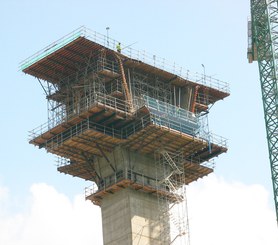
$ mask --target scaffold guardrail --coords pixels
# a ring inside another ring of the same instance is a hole
[[[85,188],[85,196],[86,198],[98,192],[116,184],[122,180],[130,180],[134,183],[135,183],[139,184],[143,186],[147,186],[155,188],[158,190],[163,190],[169,192],[171,191],[167,188],[167,185],[152,177],[146,175],[142,173],[137,172],[131,169],[123,169],[125,170],[120,170],[111,175],[102,178],[101,182],[97,184],[93,183],[94,184],[90,186]]]
[[[29,140],[31,140],[45,133],[51,129],[59,125],[60,124],[65,123],[72,118],[76,117],[83,112],[87,111],[90,108],[95,104],[100,103],[104,106],[113,108],[117,111],[121,111],[123,113],[127,113],[128,107],[125,102],[126,101],[111,96],[100,93],[94,93],[82,98],[76,105],[72,105],[67,107],[62,108],[64,109],[59,113],[60,117],[56,114],[53,118],[49,118],[49,120],[45,123],[41,125],[30,131],[29,132]]]
[[[52,139],[56,139],[55,144],[61,143],[65,140],[81,133],[88,129],[92,129],[115,138],[122,139],[126,139],[130,136],[134,134],[147,127],[150,123],[180,132],[186,133],[198,138],[202,139],[206,141],[210,144],[213,143],[223,147],[227,147],[227,139],[212,133],[198,130],[200,126],[197,118],[192,117],[184,112],[180,112],[174,117],[169,117],[167,113],[165,115],[150,111],[150,114],[145,115],[142,117],[137,119],[135,122],[128,125],[121,129],[114,129],[113,127],[109,127],[93,122],[88,119],[86,119],[68,129],[66,135],[64,132],[52,137]],[[48,122],[30,131],[29,136],[29,140],[33,140],[49,130],[49,122]],[[187,119],[186,121],[185,114],[192,119],[194,123],[187,124]],[[183,118],[183,120],[178,120],[180,114]],[[117,104],[112,105],[117,109]],[[105,102],[105,99],[100,101]],[[104,98],[101,96],[102,100]]]
[[[20,69],[23,70],[36,62],[53,53],[59,49],[63,47],[76,39],[81,36],[84,36],[84,30],[86,33],[86,28],[82,27],[79,28],[73,31],[54,42],[49,45],[43,49],[37,52],[20,63]]]
[[[184,79],[198,83],[209,87],[214,88],[226,93],[230,92],[229,84],[213,77],[208,75],[196,72],[191,72],[187,69],[182,68],[181,66],[175,63],[170,62],[165,59],[158,56],[145,51],[133,49],[130,45],[122,45],[122,54],[132,59],[140,61],[157,68],[161,69],[179,76]],[[20,64],[20,70],[23,70],[38,61],[61,48],[79,37],[84,37],[92,41],[110,49],[116,51],[116,47],[119,41],[118,41],[107,36],[91,30],[83,26],[82,26],[68,34],[31,56],[24,60]]]

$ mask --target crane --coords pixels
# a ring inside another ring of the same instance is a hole
[[[249,62],[258,61],[261,88],[265,122],[265,123],[271,172],[272,181],[277,223],[278,225],[278,88],[277,84],[278,80],[278,73],[277,75],[278,67],[278,7],[277,0],[250,0],[251,14],[251,19],[248,23],[248,58]]]

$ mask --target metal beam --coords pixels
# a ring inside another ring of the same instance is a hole
[[[114,172],[116,171],[114,167],[105,153],[102,148],[104,146],[100,146],[100,144],[95,140],[97,139],[93,138],[91,140],[84,138],[80,136],[77,137],[81,139],[82,139],[90,143],[94,143],[96,147],[100,152],[101,154],[106,160],[107,161]],[[106,147],[106,151],[110,151],[107,149]]]

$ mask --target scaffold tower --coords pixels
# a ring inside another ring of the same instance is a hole
[[[213,158],[227,151],[226,139],[211,133],[207,127],[207,119],[209,108],[216,102],[230,95],[228,84],[205,75],[190,72],[175,65],[170,65],[166,60],[154,55],[127,47],[118,52],[115,48],[119,42],[82,26],[19,64],[22,71],[37,78],[44,90],[48,104],[48,121],[30,132],[30,143],[58,156],[58,171],[90,181],[92,185],[84,190],[86,199],[101,207],[104,245],[189,244],[189,233],[187,212],[186,185],[213,172]]]

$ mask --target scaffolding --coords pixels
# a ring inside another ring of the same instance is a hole
[[[123,48],[121,53],[132,61],[133,60],[140,61],[146,64],[159,69],[181,77],[186,80],[193,81],[198,84],[202,84],[211,88],[213,88],[226,93],[230,93],[229,84],[206,74],[202,74],[195,72],[193,73],[177,64],[169,61],[164,58],[152,54],[144,50],[139,50],[135,49],[128,45],[122,44]],[[44,48],[33,55],[24,60],[20,64],[20,70],[24,71],[29,67],[46,57],[52,54],[76,40],[82,38],[92,42],[101,48],[105,47],[106,48],[111,50],[116,51],[116,46],[119,41],[111,38],[105,35],[99,33],[88,28],[84,26],[81,26],[63,37]]]
[[[165,184],[165,188],[176,196],[175,200],[165,199],[166,198],[158,195],[158,207],[161,211],[161,217],[160,221],[164,226],[163,232],[161,233],[161,238],[165,245],[170,233],[171,240],[170,238],[171,244],[190,244],[188,215],[186,191],[184,183],[184,177],[185,170],[183,166],[184,162],[180,162],[176,161],[175,156],[168,152],[163,149],[159,149],[156,155],[156,166],[158,174],[163,172],[162,176],[158,176],[161,182]],[[162,205],[166,201],[167,205]],[[164,218],[168,216],[168,220]],[[168,229],[168,232],[164,232],[164,231]]]
[[[128,188],[152,195],[157,198],[157,206],[160,211],[160,227],[159,244],[189,244],[189,234],[185,186],[213,172],[212,162],[213,158],[227,151],[227,141],[222,137],[213,134],[209,131],[207,118],[209,109],[213,104],[229,95],[228,84],[204,75],[194,74],[175,65],[169,65],[165,60],[153,55],[127,47],[120,54],[115,51],[117,41],[85,28],[81,27],[22,62],[20,67],[25,73],[35,76],[43,87],[48,103],[48,121],[30,132],[30,143],[58,156],[58,171],[92,181],[93,185],[85,190],[85,197],[100,207],[106,196]],[[114,151],[130,152],[148,157],[155,171],[151,171],[145,166],[117,165],[113,155]],[[101,171],[100,161],[108,167],[105,171]],[[139,235],[144,230],[139,230],[134,239]],[[153,227],[158,224],[148,224]]]

